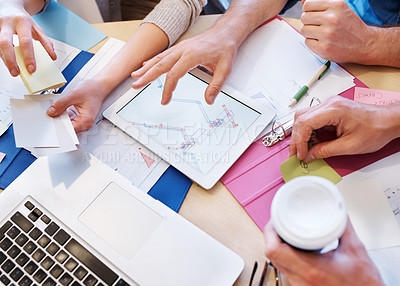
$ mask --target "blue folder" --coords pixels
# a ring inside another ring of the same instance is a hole
[[[148,194],[154,198],[160,201],[169,207],[176,212],[178,212],[180,207],[181,206],[192,183],[192,181],[172,166],[170,166],[156,183],[150,190]]]
[[[44,31],[47,36],[68,44],[81,50],[87,51],[101,41],[106,38],[106,35],[66,8],[60,4],[52,0],[44,12],[32,17],[35,21]]]
[[[6,154],[3,160],[0,164],[1,175],[0,176],[0,188],[4,189],[13,181],[28,167],[37,159],[26,150],[21,148],[16,148],[15,143],[14,134],[12,124],[7,130],[0,138],[0,151]]]

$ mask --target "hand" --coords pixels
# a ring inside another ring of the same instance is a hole
[[[32,40],[33,39],[40,41],[43,46],[54,61],[57,57],[54,51],[52,42],[47,37],[43,31],[33,20],[29,14],[24,8],[23,3],[16,3],[16,1],[7,1],[5,0],[0,2],[0,55],[7,68],[12,76],[18,76],[20,72],[16,60],[13,44],[13,34],[17,34],[19,39],[19,43],[27,70],[32,74],[36,69],[36,63],[34,55]]]
[[[303,13],[300,19],[304,25],[300,31],[306,39],[305,43],[309,49],[325,59],[337,62],[351,62],[368,64],[369,53],[368,48],[375,37],[374,34],[374,28],[367,25],[360,18],[346,3],[344,0],[304,0]]]
[[[207,103],[212,104],[230,73],[239,45],[233,40],[225,34],[225,31],[216,29],[211,29],[204,33],[184,41],[172,47],[155,57],[146,62],[143,67],[131,74],[133,78],[140,78],[132,84],[132,88],[139,88],[156,79],[162,74],[167,72],[161,103],[164,105],[169,103],[172,97],[172,93],[176,87],[178,80],[182,77],[189,71],[199,65],[206,67],[209,71],[213,72],[213,77],[206,90],[205,97]]]
[[[58,116],[73,105],[79,114],[75,114],[72,110],[69,113],[74,128],[77,133],[89,130],[93,125],[101,107],[103,100],[108,93],[100,83],[93,79],[89,79],[82,82],[68,94],[59,100],[47,110],[48,115],[53,117]]]
[[[396,121],[392,116],[399,114],[398,105],[386,106],[379,106],[363,104],[338,96],[333,96],[320,105],[304,109],[295,113],[295,122],[292,131],[292,136],[289,148],[289,156],[297,155],[299,159],[309,163],[313,159],[342,155],[361,154],[377,151],[389,142],[399,136],[400,129]],[[313,131],[326,127],[333,128],[336,132],[337,139],[319,143],[308,149],[308,142]]]
[[[277,268],[287,279],[291,285],[323,285],[327,286],[346,285],[384,285],[379,273],[375,266],[369,257],[363,245],[355,233],[350,221],[348,221],[347,227],[340,240],[339,246],[336,250],[323,254],[313,253],[297,250],[282,241],[275,231],[271,222],[267,224],[264,230],[265,248],[266,255]]]

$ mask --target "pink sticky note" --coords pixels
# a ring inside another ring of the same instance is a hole
[[[400,93],[396,92],[380,90],[369,89],[369,88],[356,87],[355,89],[354,100],[358,102],[363,103],[377,105],[383,105],[396,103],[400,102]]]
[[[5,153],[0,152],[0,164],[6,155]]]

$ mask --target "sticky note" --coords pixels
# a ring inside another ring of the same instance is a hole
[[[305,163],[302,161],[298,160],[296,154],[281,164],[281,170],[282,176],[285,182],[287,182],[294,178],[301,176],[319,176],[325,178],[329,180],[335,184],[342,180],[339,174],[332,168],[322,159],[315,159],[309,163]]]
[[[32,75],[27,71],[20,46],[14,47],[15,51],[17,63],[20,69],[20,75],[27,89],[30,94],[37,93],[45,90],[57,88],[62,87],[66,82],[66,80],[59,69],[55,63],[48,54],[39,41],[33,41],[34,52],[37,66],[36,70]]]
[[[377,105],[384,105],[388,104],[399,103],[400,101],[400,93],[398,92],[371,89],[367,88],[356,87],[355,89],[354,98],[355,101],[362,103]]]

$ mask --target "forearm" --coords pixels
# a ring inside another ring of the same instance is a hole
[[[379,27],[371,27],[371,35],[369,43],[367,47],[360,47],[360,50],[363,49],[365,50],[365,60],[361,60],[360,64],[375,65],[382,65],[387,66],[400,67],[400,27],[383,28]]]
[[[219,31],[224,33],[239,46],[246,38],[249,34],[264,22],[276,16],[282,9],[285,6],[286,0],[232,0],[232,1],[228,9],[220,18],[211,29],[212,30]]]
[[[143,62],[149,59],[164,50],[168,45],[168,37],[163,31],[154,24],[144,23],[138,29],[130,39],[111,61],[108,64],[105,69],[104,69],[96,75],[96,79],[103,84],[106,91],[105,96],[109,94],[114,88],[124,80],[129,77],[131,72],[142,66]]]

